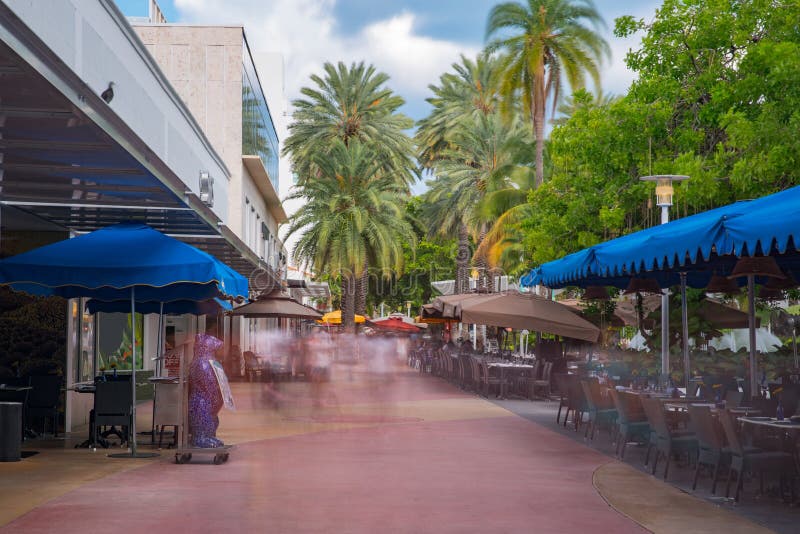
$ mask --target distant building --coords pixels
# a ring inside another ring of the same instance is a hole
[[[286,275],[288,254],[278,235],[278,226],[288,220],[280,199],[279,140],[259,73],[255,66],[243,27],[236,25],[212,26],[148,22],[132,19],[133,28],[203,129],[231,172],[228,188],[228,225],[257,256],[265,261],[272,272],[250,278],[253,292],[268,291]],[[278,327],[277,320],[251,320],[238,318],[233,321],[228,343],[257,352],[266,349],[265,336],[259,336],[258,332]]]

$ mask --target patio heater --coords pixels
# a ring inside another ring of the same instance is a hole
[[[669,208],[672,204],[674,191],[673,182],[681,182],[689,179],[689,176],[681,175],[653,175],[649,176],[640,177],[640,181],[656,182],[656,203],[661,209],[661,225],[669,223]],[[665,381],[669,374],[669,289],[665,288],[662,292],[662,301],[661,305],[662,319],[662,361],[661,372]],[[688,353],[687,340],[683,339],[684,351],[684,361],[688,360]],[[684,313],[682,318],[684,325],[684,331],[686,331],[686,314]],[[684,281],[685,277],[680,279]]]

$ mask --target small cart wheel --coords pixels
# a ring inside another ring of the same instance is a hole
[[[222,459],[223,463],[227,462],[229,458],[229,453],[226,453],[222,455]]]
[[[216,454],[213,459],[213,463],[216,465],[220,465],[223,461],[222,459],[222,455]]]
[[[180,454],[175,454],[175,462],[176,464],[180,464],[184,463],[183,460],[182,455]]]
[[[192,455],[191,453],[187,453],[182,455],[183,457],[183,461],[184,463],[188,463],[192,459]]]

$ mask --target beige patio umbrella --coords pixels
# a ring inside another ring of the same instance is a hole
[[[317,311],[294,300],[287,294],[277,289],[268,294],[260,296],[258,299],[248,304],[238,307],[226,314],[232,316],[240,316],[252,318],[286,318],[309,319],[320,319],[323,315]]]
[[[456,307],[455,312],[463,322],[490,326],[509,327],[520,330],[538,331],[596,343],[600,332],[596,326],[572,312],[569,308],[558,303],[529,293],[510,292],[508,293],[478,294],[451,304]]]
[[[490,296],[486,293],[465,293],[461,294],[456,294],[437,297],[431,304],[433,308],[441,313],[442,317],[449,318],[457,318],[456,314],[458,307],[462,301],[468,300],[476,298]]]

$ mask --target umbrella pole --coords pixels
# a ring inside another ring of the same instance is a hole
[[[755,321],[755,284],[754,275],[750,274],[747,278],[748,298],[748,314],[749,336],[749,354],[751,398],[758,397],[757,389],[758,389],[757,379],[756,358],[756,348],[755,344],[756,340]]]
[[[680,275],[682,316],[682,344],[684,368],[684,383],[687,398],[689,395],[690,371],[690,361],[688,343],[688,306],[686,296],[686,273],[681,271]]]
[[[661,371],[663,383],[668,386],[669,382],[670,365],[669,350],[669,289],[664,289],[661,298],[662,302],[661,307],[661,331],[662,335],[661,340]]]
[[[131,438],[131,456],[136,457],[137,440],[136,435],[136,348],[135,293],[135,289],[132,285],[131,290],[131,341],[132,345],[131,349],[132,361],[131,386],[132,390],[131,425],[130,440]]]
[[[147,452],[137,454],[136,429],[136,345],[135,296],[135,290],[133,286],[131,288],[131,341],[132,345],[131,350],[132,363],[131,384],[132,395],[131,414],[130,439],[130,453],[109,454],[108,456],[114,458],[147,458],[160,456],[159,454]]]
[[[163,333],[164,327],[163,323],[164,319],[163,308],[164,306],[163,301],[160,305],[157,340],[156,369],[155,376],[161,376],[164,350],[163,349]],[[153,404],[151,426],[151,444],[155,444],[155,418],[157,398],[157,389],[154,384]]]

